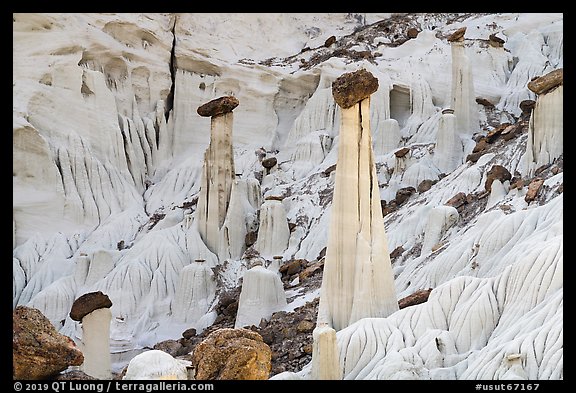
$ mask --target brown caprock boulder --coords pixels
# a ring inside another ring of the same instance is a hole
[[[68,337],[57,332],[55,328],[47,318],[37,309],[24,306],[17,306],[13,312],[13,379],[32,380],[45,379],[56,375],[70,366],[80,366],[84,361],[84,355],[76,346],[73,340]]]
[[[236,97],[232,96],[225,96],[212,100],[202,105],[197,108],[197,112],[200,116],[207,117],[211,117],[226,113],[231,112],[239,105],[239,101]]]
[[[539,95],[544,94],[548,92],[558,86],[563,84],[563,67],[552,71],[542,76],[536,78],[530,81],[527,86],[530,90]]]
[[[379,86],[378,79],[365,69],[361,69],[357,71],[346,73],[337,78],[332,84],[332,90],[333,98],[340,107],[345,108],[349,108],[368,97],[373,93],[377,91]]]
[[[211,333],[195,348],[192,359],[192,366],[196,369],[195,380],[268,380],[271,369],[271,349],[257,332],[241,328],[237,329],[223,328]]]

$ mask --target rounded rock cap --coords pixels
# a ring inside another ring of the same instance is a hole
[[[527,87],[533,92],[539,95],[544,94],[550,91],[556,87],[563,84],[563,68],[559,68],[548,73],[542,76],[535,78],[528,83]]]
[[[450,42],[463,41],[464,39],[464,35],[466,31],[466,27],[461,27],[455,31],[449,36],[447,40]]]
[[[80,321],[88,314],[95,310],[102,308],[110,308],[112,305],[112,303],[108,296],[100,291],[94,292],[87,293],[81,296],[75,300],[71,308],[70,315],[71,319],[76,321]]]
[[[365,69],[361,69],[357,71],[346,73],[337,78],[332,84],[332,94],[337,104],[341,107],[346,109],[351,107],[357,103],[368,97],[373,93],[377,91],[379,86],[378,79]]]
[[[239,105],[239,101],[236,97],[232,96],[224,96],[219,98],[212,100],[198,107],[197,112],[200,116],[207,117],[212,117],[217,115],[231,112]]]

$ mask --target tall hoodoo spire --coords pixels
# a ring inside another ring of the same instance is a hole
[[[364,317],[385,317],[396,311],[398,307],[380,201],[380,196],[373,153],[370,126],[370,95],[378,89],[378,80],[368,71],[362,69],[358,71],[344,74],[335,80],[332,86],[333,97],[338,105],[342,108],[338,157],[335,184],[318,316],[318,324],[326,324],[338,331]]]
[[[232,96],[223,96],[198,107],[197,112],[200,116],[211,117],[211,132],[210,143],[205,153],[200,192],[197,208],[198,229],[203,240],[212,252],[218,253],[219,246],[220,230],[225,220],[231,194],[232,186],[235,180],[234,158],[232,144],[233,109],[237,107],[239,103],[238,99]]]
[[[535,79],[528,83],[527,88],[538,95],[529,120],[528,139],[525,157],[525,173],[532,176],[538,167],[543,165],[552,163],[556,159],[563,154],[563,68],[559,68]]]
[[[448,37],[451,46],[452,64],[451,106],[454,110],[456,118],[456,132],[463,135],[471,135],[479,129],[480,125],[478,115],[471,65],[465,49],[464,38],[466,27],[462,27],[457,30]]]

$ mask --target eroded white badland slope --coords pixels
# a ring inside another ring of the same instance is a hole
[[[378,78],[379,88],[369,99],[373,157],[381,200],[389,203],[407,186],[417,190],[424,179],[436,182],[426,191],[417,191],[383,217],[388,249],[398,251],[391,264],[398,299],[421,289],[434,288],[427,302],[399,310],[384,318],[363,318],[335,332],[341,377],[355,379],[563,379],[563,95],[562,87],[537,95],[526,86],[535,77],[563,68],[563,14],[13,14],[13,304],[39,308],[61,332],[79,341],[83,330],[67,315],[74,300],[84,293],[101,290],[113,302],[110,332],[113,367],[116,372],[144,348],[168,338],[177,338],[190,326],[200,331],[214,322],[219,293],[235,286],[249,269],[256,269],[250,293],[278,297],[266,304],[265,314],[292,307],[279,295],[270,260],[318,259],[327,245],[332,205],[342,112],[332,97],[331,83],[342,74],[364,68]],[[240,100],[226,131],[231,133],[234,172],[222,213],[209,240],[199,227],[205,153],[212,133],[211,119],[197,115],[198,106],[228,94]],[[514,124],[526,120],[527,127],[513,138],[496,140],[477,160],[467,160],[478,140],[504,123]],[[487,190],[488,173],[495,164],[505,166],[512,178],[494,180]],[[312,378],[311,363],[298,373],[281,373],[273,378]],[[543,181],[536,198],[530,198],[529,182],[539,176]],[[528,121],[519,104],[526,100],[536,101]],[[448,42],[449,35],[465,26],[463,42]],[[250,321],[263,309],[244,307],[242,317]],[[465,204],[445,206],[459,192],[468,197]],[[420,31],[414,39],[407,36],[410,26]],[[277,163],[265,168],[262,161],[274,157]],[[405,146],[408,154],[394,155]],[[480,97],[493,105],[479,104]]]

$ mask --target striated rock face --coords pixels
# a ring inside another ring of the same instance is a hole
[[[73,340],[68,337],[58,333],[52,324],[39,310],[24,306],[17,306],[13,313],[13,379],[34,380],[52,377],[71,366],[80,366],[84,360],[83,354],[76,346]]]
[[[332,85],[332,92],[334,99],[339,106],[343,108],[349,108],[364,99],[368,97],[373,93],[377,91],[379,86],[378,79],[365,69],[362,69],[357,71],[343,74],[334,81]]]
[[[264,257],[270,257],[283,254],[288,245],[290,234],[286,212],[281,201],[273,199],[266,199],[261,207],[260,214],[260,222],[257,239],[253,247]]]
[[[269,346],[263,342],[262,338],[258,333],[245,329],[232,329],[227,328],[214,331],[195,348],[192,359],[192,365],[195,369],[195,380],[265,380],[269,378],[271,366],[271,351]]]

